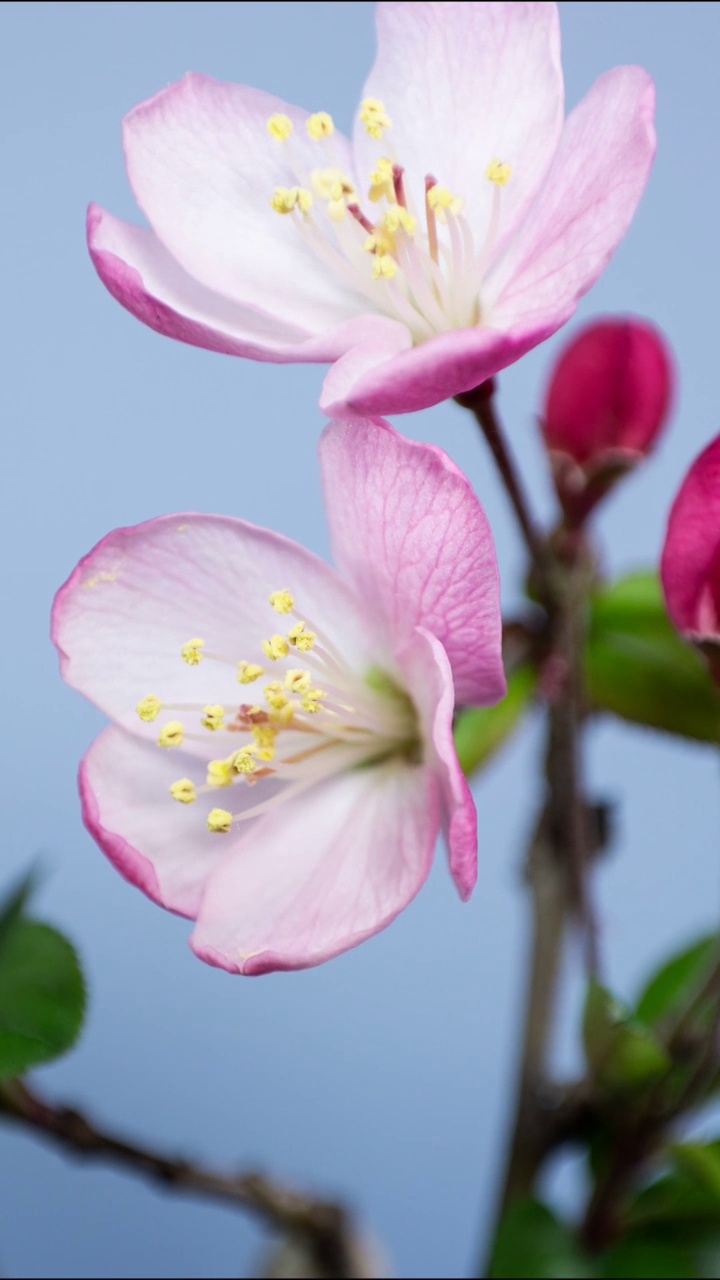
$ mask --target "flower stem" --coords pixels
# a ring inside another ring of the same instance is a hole
[[[547,554],[544,541],[534,520],[519,470],[506,439],[494,406],[495,383],[491,378],[472,391],[455,396],[456,402],[473,414],[488,444],[516,516],[534,567],[540,578],[544,577],[547,563]]]

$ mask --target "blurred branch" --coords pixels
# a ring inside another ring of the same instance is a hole
[[[270,1227],[302,1240],[314,1259],[318,1276],[348,1280],[356,1275],[355,1263],[356,1245],[348,1212],[338,1204],[313,1199],[282,1186],[257,1173],[226,1174],[125,1140],[98,1127],[79,1111],[47,1102],[17,1079],[0,1084],[0,1116],[30,1129],[66,1151],[79,1157],[122,1166],[174,1191],[210,1198],[252,1212]]]

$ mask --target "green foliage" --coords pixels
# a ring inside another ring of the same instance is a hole
[[[596,708],[610,712],[626,720],[696,740],[715,743],[720,742],[720,694],[711,680],[702,659],[675,631],[667,616],[659,580],[656,574],[644,573],[629,576],[596,593],[591,603],[587,655],[587,679],[591,700]]]
[[[630,1236],[604,1257],[600,1263],[598,1275],[606,1280],[623,1280],[637,1277],[643,1280],[683,1280],[702,1275],[696,1263],[696,1259],[688,1241],[680,1233],[664,1231],[642,1232]]]
[[[76,953],[70,942],[50,926],[26,919],[23,914],[33,885],[33,878],[29,877],[10,894],[0,909],[0,1079],[18,1075],[65,1052],[75,1043],[82,1026],[86,1003],[84,981]]]
[[[632,1013],[597,982],[591,982],[587,993],[583,1021],[583,1041],[588,1062],[593,1075],[601,1086],[613,1094],[631,1092],[651,1084],[666,1075],[672,1064],[669,1055],[652,1030],[633,1017]]]
[[[671,959],[660,968],[647,984],[637,1004],[637,1017],[647,1025],[654,1027],[682,1015],[701,992],[714,966],[720,962],[720,935],[712,935],[701,940]]]
[[[536,672],[529,666],[521,666],[511,673],[508,679],[508,691],[506,697],[494,707],[466,709],[459,714],[455,727],[455,744],[461,767],[468,776],[486,765],[492,757],[520,725],[532,702],[537,682]]]
[[[534,1200],[524,1200],[512,1205],[500,1226],[490,1271],[491,1280],[522,1277],[532,1280],[543,1280],[590,1277],[593,1273],[588,1262],[584,1259],[570,1230],[543,1204]]]

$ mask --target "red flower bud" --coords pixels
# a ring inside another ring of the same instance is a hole
[[[557,492],[570,524],[579,524],[620,475],[637,465],[652,448],[668,417],[674,382],[672,357],[661,333],[647,322],[635,319],[611,319],[592,323],[565,348],[553,372],[547,395],[543,432],[549,450]]]
[[[670,514],[661,565],[661,574],[669,615],[676,628],[703,651],[709,662],[714,677],[720,685],[720,436],[695,461],[681,487]]]

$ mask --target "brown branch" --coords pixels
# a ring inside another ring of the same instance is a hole
[[[289,1235],[302,1238],[311,1251],[320,1275],[348,1280],[355,1275],[353,1238],[348,1213],[338,1204],[316,1200],[277,1184],[260,1173],[227,1174],[132,1143],[98,1127],[78,1110],[46,1102],[19,1080],[0,1084],[0,1116],[30,1129],[74,1156],[122,1166],[174,1191],[208,1198],[252,1212],[268,1225]]]

